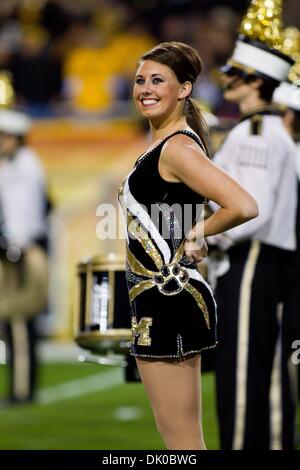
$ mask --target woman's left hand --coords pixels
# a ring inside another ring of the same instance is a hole
[[[198,263],[202,261],[207,255],[208,251],[208,248],[205,240],[203,238],[202,240],[202,244],[201,248],[197,242],[192,240],[186,239],[185,243],[184,244],[184,248],[186,257],[193,263],[195,262]]]

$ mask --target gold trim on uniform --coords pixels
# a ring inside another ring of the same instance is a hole
[[[172,258],[171,264],[178,263],[182,257],[184,253],[184,246],[185,238],[181,243],[174,255],[173,260]]]
[[[155,286],[158,287],[154,277],[159,273],[154,273],[150,276],[147,271],[143,266],[136,258],[130,250],[128,246],[127,248],[128,262],[131,270],[135,274],[142,275],[147,277],[151,277],[152,279],[142,281],[135,285],[129,292],[129,297],[130,303],[139,295],[144,291],[151,288]],[[186,283],[188,284],[183,285],[181,291],[183,288],[192,295],[196,301],[199,308],[202,312],[204,316],[206,324],[208,329],[210,329],[209,313],[205,302],[203,297],[201,293],[194,287],[190,283]],[[169,265],[165,265],[165,267],[173,266],[173,260],[178,259],[178,252],[182,252],[180,251],[183,250],[183,243],[178,249],[174,256],[172,261]],[[169,293],[167,294],[160,290],[161,293],[165,295],[170,295]],[[134,270],[137,266],[138,270]]]
[[[180,292],[183,288],[193,296],[204,316],[207,327],[210,330],[210,324],[208,310],[202,295],[188,282],[188,278],[183,280],[179,284],[180,289],[173,292],[164,292],[160,284],[165,282],[164,268],[170,268],[170,273],[173,266],[180,261],[184,253],[184,239],[169,264],[165,265],[161,255],[150,238],[137,220],[136,221],[126,208],[128,234],[134,237],[143,247],[145,251],[151,258],[154,262],[159,272],[156,272],[145,268],[140,261],[136,258],[127,245],[127,261],[132,272],[137,275],[146,277],[151,279],[142,280],[133,287],[129,292],[130,303],[139,295],[146,290],[156,286],[161,293],[165,295],[174,295]],[[151,340],[149,333],[149,326],[152,325],[152,318],[146,317],[142,318],[138,325],[137,325],[135,316],[132,321],[132,326],[133,336],[139,336],[138,345],[151,345]],[[124,185],[124,181],[120,187],[119,194],[123,197]],[[182,274],[187,272],[183,268],[179,267]],[[179,276],[174,275],[174,279]],[[167,278],[172,277],[168,275]],[[146,332],[148,330],[148,337]]]
[[[155,286],[155,282],[152,280],[145,280],[138,283],[130,290],[129,295],[129,299],[131,303],[139,294],[140,294],[146,290],[151,288]]]
[[[209,313],[205,302],[201,293],[197,291],[197,289],[190,284],[188,284],[183,288],[186,290],[193,296],[197,303],[204,316],[206,324],[208,329],[210,329]]]
[[[132,271],[136,274],[148,277],[153,277],[156,273],[156,272],[149,270],[142,265],[136,258],[132,253],[127,244],[126,249],[127,259]]]
[[[163,261],[161,256],[151,239],[148,236],[139,223],[130,215],[128,215],[128,233],[136,239],[143,247],[145,251],[151,258],[154,262],[157,268],[160,269],[163,265]]]
[[[151,346],[152,338],[151,340],[150,331],[150,326],[152,326],[153,319],[150,317],[142,317],[138,324],[137,321],[136,316],[132,317],[132,344],[137,336],[137,345],[144,346]]]
[[[250,131],[251,135],[261,135],[262,130],[262,126],[263,122],[262,115],[258,114],[253,115],[250,122]]]

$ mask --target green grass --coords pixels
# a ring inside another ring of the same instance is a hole
[[[35,403],[28,405],[20,405],[0,410],[0,450],[25,450],[29,449],[44,450],[50,450],[63,449],[67,450],[84,449],[106,450],[123,449],[133,450],[144,449],[165,449],[157,432],[151,410],[144,392],[143,386],[139,383],[127,383],[123,382],[108,389],[86,394],[70,399],[58,400],[54,403],[48,404]],[[40,366],[39,389],[44,389],[98,374],[105,374],[116,369],[111,367],[75,363],[71,364],[51,363]],[[218,449],[217,425],[215,407],[214,377],[212,373],[205,373],[202,377],[203,403],[203,423],[205,439],[208,449]],[[133,420],[121,420],[116,418],[116,412],[121,408],[127,410],[138,410],[139,414]],[[6,371],[5,366],[0,366],[0,399],[5,393]],[[298,430],[300,427],[300,417],[298,412]]]
[[[20,405],[0,410],[0,449],[41,449],[45,450],[64,449],[129,449],[133,450],[142,449],[165,449],[157,432],[151,410],[144,392],[143,386],[139,383],[123,383],[109,389],[91,393],[76,398],[63,400],[50,404],[40,404]],[[114,368],[87,364],[47,364],[41,366],[41,372],[38,387],[42,389],[100,373],[106,373]],[[203,394],[204,424],[207,444],[210,449],[217,449],[217,441],[216,424],[213,404],[214,396],[213,377],[206,373],[203,377]],[[139,410],[139,414],[134,420],[118,420],[114,414],[121,408]],[[0,367],[0,396],[4,397],[5,370],[5,366]]]

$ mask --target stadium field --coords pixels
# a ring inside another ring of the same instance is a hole
[[[18,449],[22,450],[33,449],[39,450],[72,449],[127,449],[131,450],[146,449],[164,449],[164,445],[157,432],[151,410],[148,404],[142,385],[138,383],[125,383],[121,368],[89,364],[65,363],[48,363],[42,365],[39,380],[39,392],[38,401],[34,404],[0,408],[0,450]],[[211,449],[218,449],[216,421],[214,410],[214,398],[213,375],[203,374],[204,423],[207,445]],[[5,366],[0,366],[0,396],[4,397],[6,376]]]
[[[29,405],[19,405],[8,408],[3,405],[0,409],[0,450],[10,450],[14,449],[25,450],[76,450],[113,450],[164,449],[164,445],[157,433],[153,417],[141,383],[124,383],[122,368],[75,363],[56,363],[52,362],[41,365],[39,380],[39,393],[37,402]],[[207,447],[212,450],[219,448],[214,401],[214,378],[212,373],[204,373],[202,377],[203,399],[203,423]],[[4,397],[5,393],[6,371],[4,366],[0,366],[0,396]],[[298,430],[300,423],[298,415]]]

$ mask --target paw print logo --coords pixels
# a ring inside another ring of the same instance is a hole
[[[154,280],[159,291],[165,295],[174,295],[182,291],[184,287],[189,281],[189,275],[187,271],[181,266],[177,263],[173,264],[163,265],[158,274],[154,275]]]

